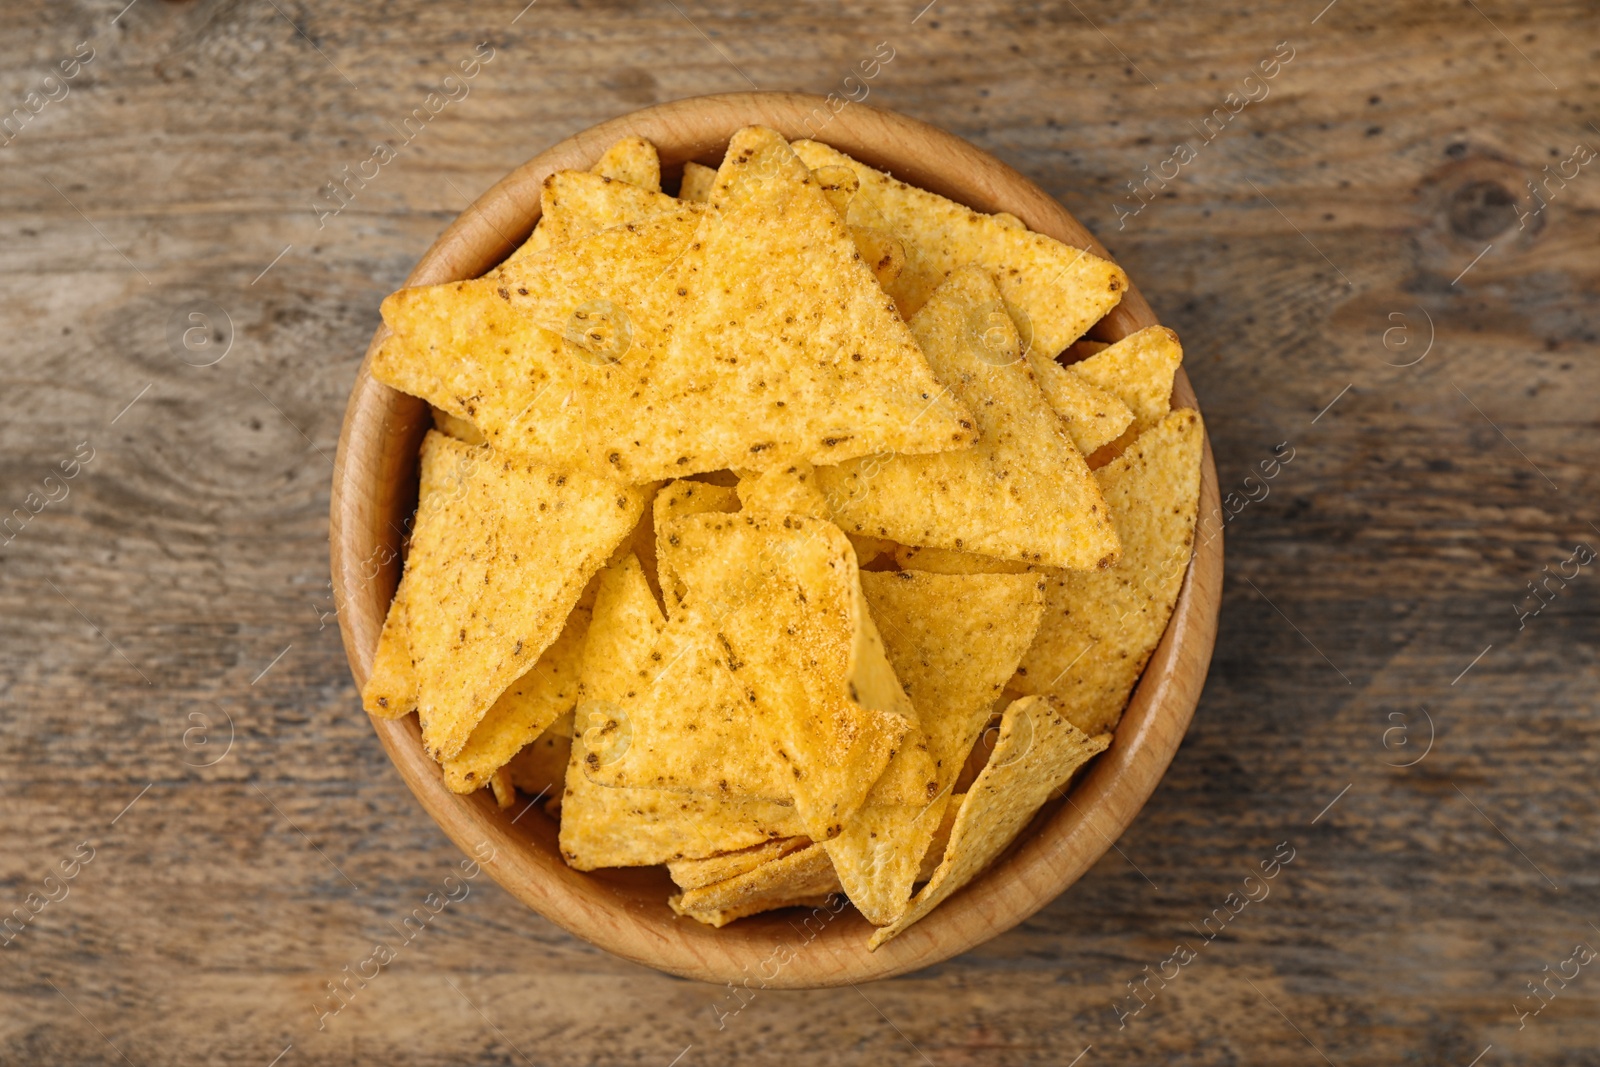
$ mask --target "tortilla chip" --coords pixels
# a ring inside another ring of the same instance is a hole
[[[765,902],[763,910],[783,906],[801,897],[825,895],[840,891],[839,882],[827,853],[820,844],[812,844],[739,875],[705,887],[687,890],[675,899],[674,910],[680,913],[741,909],[758,902]]]
[[[634,702],[649,678],[649,655],[666,623],[635,558],[631,556],[603,572],[582,660],[582,701],[579,705],[562,801],[559,846],[568,864],[580,870],[608,867],[649,865],[713,855],[799,834],[803,828],[793,806],[744,800],[726,800],[663,790],[609,788],[592,783],[584,774],[591,754],[583,735],[587,729]],[[608,738],[606,746],[593,753],[607,759],[622,746]]]
[[[654,192],[661,191],[661,171],[659,155],[655,146],[644,137],[633,135],[617,141],[605,151],[591,169],[592,173]]]
[[[1063,785],[1077,768],[1110,744],[1110,734],[1091,738],[1075,727],[1046,698],[1034,696],[1016,701],[1004,713],[999,739],[988,766],[972,786],[956,816],[942,863],[896,922],[875,932],[868,944],[873,950],[896,936],[973,879],[1009,846],[1055,789]]]
[[[903,571],[862,574],[861,583],[872,615],[882,633],[889,662],[905,686],[934,761],[939,791],[948,790],[990,716],[991,708],[1034,639],[1045,609],[1045,577],[1033,574],[943,574]]]
[[[458,755],[443,762],[444,781],[451,791],[465,795],[479,788],[522,749],[535,741],[558,719],[571,712],[577,700],[579,661],[592,610],[581,602],[573,609],[557,639],[541,654],[534,666],[506,689],[474,729]]]
[[[503,810],[510,808],[515,802],[516,796],[509,772],[502,768],[495,771],[490,777],[490,786],[498,806]]]
[[[486,440],[480,431],[468,420],[452,414],[437,407],[431,408],[434,427],[440,432],[469,444],[478,445],[485,444]]]
[[[843,164],[854,168],[862,184],[850,204],[848,219],[850,225],[882,229],[903,243],[907,264],[888,289],[908,320],[930,299],[934,290],[957,268],[974,264],[984,267],[996,277],[1007,309],[1025,335],[1031,334],[1029,353],[1048,359],[1077,338],[1118,303],[1127,287],[1127,276],[1115,264],[1015,225],[1016,220],[981,214],[938,195],[900,182],[816,141],[796,141],[792,149],[811,168]]]
[[[885,927],[907,909],[916,875],[949,804],[950,794],[942,791],[924,804],[875,804],[869,794],[868,802],[845,823],[840,833],[822,844],[832,862],[839,882],[859,912],[872,924]]]
[[[811,841],[803,836],[774,840],[740,850],[697,859],[673,861],[667,864],[669,873],[680,889],[697,889],[744,874],[762,865],[811,845]]]
[[[515,787],[534,800],[547,799],[546,810],[552,813],[559,809],[571,749],[574,715],[570,710],[554,722],[532,743],[526,746],[507,763],[506,768]]]
[[[921,863],[939,827],[957,775],[1003,689],[1036,632],[1043,608],[1042,578],[1029,574],[945,575],[905,571],[862,574],[861,580],[871,613],[883,633],[889,660],[911,699],[934,769],[934,791],[926,801],[913,805],[880,803],[876,788],[843,833],[824,843],[849,897],[865,917],[876,925],[888,925],[905,910]],[[891,762],[884,778],[890,778],[905,753],[904,748]]]
[[[605,152],[588,173],[618,183],[624,183],[647,192],[659,193],[661,189],[659,157],[654,146],[643,138],[635,136],[618,141]],[[545,198],[540,216],[530,237],[507,261],[519,259],[545,249],[569,236],[552,216],[550,200]],[[629,218],[613,224],[636,220]]]
[[[416,708],[417,683],[407,635],[407,619],[405,607],[406,582],[403,576],[388,610],[371,666],[368,679],[362,690],[363,707],[370,715],[382,719],[400,719]]]
[[[437,760],[455,757],[497,699],[556,639],[585,585],[643,513],[644,494],[616,481],[471,446],[431,430],[422,445],[419,504],[404,578],[406,633],[416,679],[416,703],[425,744]]]
[[[1135,417],[1131,431],[1136,437],[1159,422],[1168,412],[1175,373],[1182,360],[1182,351],[1176,333],[1165,327],[1152,325],[1065,369],[1124,401]]]
[[[731,513],[739,510],[741,504],[735,488],[718,486],[695,480],[673,481],[657,493],[652,506],[653,523],[656,541],[655,554],[658,580],[668,616],[675,615],[687,591],[678,575],[675,562],[680,554],[678,545],[671,540],[669,529],[675,519],[689,515],[713,512]]]
[[[814,850],[802,862],[790,861],[793,866],[755,875],[756,869],[815,846],[805,837],[772,842],[736,853],[695,861],[683,861],[667,865],[675,880],[684,890],[712,890],[697,899],[729,903],[729,907],[684,908],[682,894],[669,899],[676,913],[718,927],[748,915],[787,906],[820,907],[844,887],[837,881],[829,882]],[[914,880],[919,884],[931,879],[942,859],[964,794],[951,796]],[[815,896],[792,896],[797,890],[825,887],[826,891]],[[836,913],[841,906],[834,904],[829,909]],[[749,873],[752,877],[733,881]]]
[[[393,332],[373,358],[372,372],[380,380],[473,421],[498,448],[619,474],[634,483],[736,466],[759,469],[796,459],[832,462],[877,452],[923,453],[965,446],[974,436],[969,413],[940,391],[922,353],[856,252],[853,240],[808,173],[775,133],[754,128],[737,133],[718,179],[711,214],[691,203],[509,262],[482,279],[399,291],[383,302],[385,321]]]
[[[604,229],[638,222],[655,215],[672,213],[685,207],[680,200],[655,191],[593,173],[569,170],[555,172],[546,178],[542,187],[539,233],[547,235],[536,248],[533,239],[507,261],[517,261],[553,245],[587,236]]]
[[[685,606],[672,616],[626,698],[613,709],[585,708],[576,728],[590,752],[583,771],[594,785],[614,789],[660,790],[723,799],[747,799],[784,803],[793,799],[784,764],[754,716],[745,692],[732,678],[720,646],[703,631],[702,620]]]
[[[637,457],[653,450],[631,443],[640,436],[639,415],[654,399],[639,399],[640,379],[668,372],[658,357],[659,341],[649,329],[663,272],[681,257],[696,232],[701,211],[686,204],[627,228],[612,228],[508,263],[481,279],[400,290],[383,301],[384,318],[393,332],[374,355],[371,372],[382,381],[472,421],[499,450],[542,456],[553,462],[631,475]],[[635,480],[651,480],[647,471]]]
[[[1076,447],[1086,457],[1120,437],[1134,421],[1133,412],[1118,396],[1094,384],[1070,368],[1063,367],[1051,359],[1033,366],[1037,379],[1051,406],[1064,421]]]
[[[1048,579],[1044,622],[1009,689],[1017,693],[1050,695],[1074,725],[1091,734],[1112,728],[1119,719],[1133,687],[1165,630],[1191,556],[1198,501],[1203,428],[1199,413],[1186,409],[1172,412],[1138,438],[1123,455],[1095,473],[1125,546],[1123,560],[1102,572],[1064,572]]]
[[[893,556],[901,570],[953,575],[980,574],[1014,574],[1029,573],[1029,565],[1017,561],[940,548],[905,546],[891,543]]]
[[[690,160],[684,164],[682,179],[679,194],[680,199],[691,202],[702,203],[709,201],[712,187],[716,176],[716,169]]]
[[[887,290],[904,269],[906,260],[905,248],[898,239],[880,230],[854,226],[851,231],[858,253],[871,270],[881,287]]]
[[[741,476],[737,491],[742,510],[748,513],[780,518],[785,515],[802,515],[828,519],[831,513],[827,502],[818,488],[812,465],[803,461],[783,466],[770,468],[764,472],[747,472]]]
[[[852,548],[839,529],[818,519],[794,516],[780,520],[712,513],[679,518],[663,529],[680,550],[673,563],[688,592],[651,655],[653,675],[608,732],[630,731],[627,750],[609,764],[590,762],[588,776],[600,785],[656,788],[795,802],[809,837],[819,841],[834,835],[860,805],[912,725],[912,710],[887,661],[862,599]],[[586,734],[586,744],[606,743],[606,728]]]
[[[773,439],[747,446],[748,455],[724,465],[759,468],[796,459],[827,463],[880,451],[928,452],[960,447],[973,439],[969,413],[940,392],[916,342],[860,258],[849,230],[830,206],[819,185],[778,134],[759,126],[735,132],[712,189],[712,216],[703,235],[701,255],[677,275],[690,288],[690,327],[686,332],[713,362],[753,363],[763,377],[748,409],[720,395],[718,405],[736,411],[762,408]],[[798,428],[786,441],[777,431],[798,418],[793,399],[780,408],[775,402],[783,380],[802,381],[802,370],[823,379],[796,396],[832,395],[833,404],[818,407],[810,432]],[[885,421],[891,407],[883,402],[892,399],[896,422]]]
[[[888,233],[870,228],[852,227],[851,234],[859,254],[882,286],[887,286],[905,266],[905,251],[900,242]],[[853,170],[842,167],[832,167],[812,172],[830,203],[842,219],[848,211],[848,201],[860,184]],[[707,202],[717,173],[714,169],[689,161],[685,166],[679,199],[695,202]]]
[[[940,379],[974,412],[982,438],[965,450],[928,456],[875,456],[818,469],[817,476],[842,528],[907,544],[947,548],[1056,567],[1086,568],[1105,565],[1118,555],[1117,537],[1090,471],[1018,354],[1016,334],[1000,305],[994,284],[980,268],[957,270],[912,321],[912,328]]]

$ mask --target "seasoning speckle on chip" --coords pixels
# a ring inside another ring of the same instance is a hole
[[[382,305],[389,334],[372,357],[375,378],[433,404],[410,548],[361,695],[370,715],[393,719],[417,711],[424,744],[454,792],[489,790],[502,810],[543,798],[565,863],[577,870],[665,865],[678,889],[668,902],[677,916],[715,928],[770,909],[855,907],[877,929],[871,948],[896,936],[993,864],[1055,790],[1105,746],[1170,615],[1192,551],[1203,431],[1197,412],[1169,410],[1181,350],[1173,332],[1156,326],[1109,345],[1081,336],[1122,298],[1127,279],[1113,263],[891,178],[828,147],[754,126],[735,132],[719,168],[686,162],[676,197],[663,194],[657,149],[639,136],[618,141],[587,171],[557,171],[543,183],[539,226],[502,265],[481,278],[395,292]]]

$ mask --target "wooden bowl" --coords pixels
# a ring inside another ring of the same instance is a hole
[[[500,811],[485,790],[464,798],[448,791],[421,743],[416,717],[372,723],[388,755],[423,807],[461,848],[478,857],[492,853],[483,868],[510,893],[564,929],[629,960],[687,977],[768,987],[822,987],[885,977],[934,964],[992,938],[1029,917],[1079,878],[1126,828],[1155,788],[1185,733],[1202,688],[1213,646],[1223,576],[1217,479],[1208,441],[1203,456],[1197,546],[1171,621],[1106,752],[1076,781],[1067,801],[1053,799],[993,868],[875,953],[866,949],[870,925],[850,907],[820,919],[790,909],[745,919],[718,930],[672,914],[665,901],[673,888],[663,868],[581,873],[566,866],[557,850],[557,825],[537,807]],[[645,109],[588,129],[533,158],[488,190],[450,225],[412,271],[407,286],[479,277],[525,240],[540,212],[541,182],[555,170],[589,168],[609,144],[626,135],[641,134],[659,147],[664,173],[674,175],[688,159],[716,165],[733,131],[757,123],[791,138],[814,137],[896,176],[985,212],[1009,211],[1034,230],[1106,257],[1106,251],[1068,212],[1018,172],[947,132],[909,118],[853,103],[835,115],[821,97],[784,93],[742,93],[682,100]],[[365,681],[398,575],[400,534],[415,506],[418,444],[431,419],[426,403],[373,381],[367,366],[386,329],[379,327],[354,384],[340,438],[332,488],[330,541],[333,583],[347,657],[358,684]],[[1121,303],[1091,333],[1114,341],[1157,320],[1131,284]],[[1173,406],[1196,406],[1193,390],[1181,369],[1174,387]]]

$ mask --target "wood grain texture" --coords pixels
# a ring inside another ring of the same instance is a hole
[[[0,43],[0,106],[14,108],[83,40],[96,57],[0,151],[0,510],[8,514],[84,441],[95,456],[0,552],[0,904],[15,909],[85,840],[95,857],[0,955],[0,1062],[270,1064],[398,1061],[449,1064],[985,1063],[1108,1063],[1459,1064],[1596,1063],[1600,988],[1588,967],[1518,1029],[1534,981],[1596,934],[1597,591],[1590,566],[1518,629],[1528,586],[1596,533],[1600,174],[1589,164],[1536,207],[1525,186],[1600,139],[1592,3],[1084,4],[914,4],[535,4],[393,5],[138,1],[7,7]],[[378,306],[450,220],[497,179],[546,147],[611,116],[674,97],[753,88],[834,92],[882,40],[896,49],[866,99],[956,132],[1034,180],[1105,242],[1184,343],[1226,495],[1286,440],[1296,458],[1228,524],[1228,576],[1214,667],[1186,742],[1138,820],[1071,891],[1010,932],[942,965],[854,990],[721,992],[619,961],[544,922],[481,876],[320,1030],[312,1005],[454,871],[461,853],[417,808],[358,710],[326,582],[328,487],[340,417]],[[317,190],[363,160],[484,40],[496,56],[340,213],[317,224]],[[1115,204],[1174,151],[1282,40],[1296,57],[1121,230]],[[1282,840],[1297,858],[1208,945],[1194,930]],[[166,335],[204,300],[228,313],[234,344],[215,366]],[[1113,1007],[1182,940],[1199,956],[1120,1028]]]

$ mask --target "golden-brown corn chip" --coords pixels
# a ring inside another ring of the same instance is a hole
[[[1048,579],[1044,621],[1009,690],[1050,695],[1070,721],[1086,732],[1097,733],[1114,727],[1142,670],[1165,630],[1191,556],[1198,499],[1203,429],[1199,413],[1186,409],[1172,412],[1138,438],[1119,458],[1095,472],[1123,541],[1124,555],[1119,564],[1100,572],[1063,572]]]
[[[1077,768],[1109,745],[1110,734],[1091,738],[1075,727],[1046,698],[1034,696],[1015,701],[1004,713],[998,742],[988,764],[965,797],[955,819],[942,862],[899,919],[874,933],[868,947],[876,949],[927,914],[932,908],[975,878],[1012,842],[1054,790],[1066,782]]]

